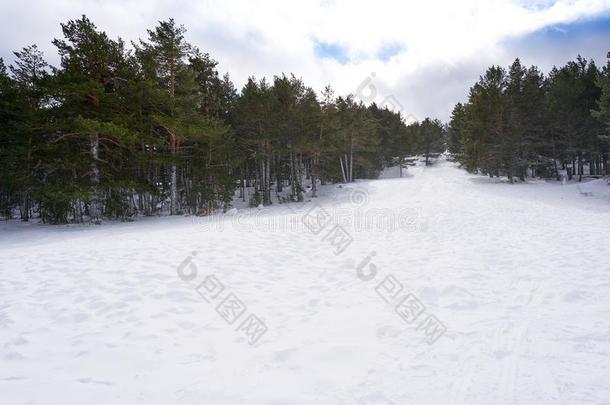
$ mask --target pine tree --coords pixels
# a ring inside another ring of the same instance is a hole
[[[502,166],[511,184],[515,175],[524,178],[524,174],[522,170],[524,161],[521,147],[525,130],[525,114],[526,114],[524,94],[524,79],[526,72],[526,68],[522,66],[518,57],[509,68],[506,80],[506,86],[504,95],[505,101],[505,111],[506,121],[505,130],[501,139],[501,152]]]
[[[432,154],[437,154],[445,151],[444,137],[445,138],[444,128],[442,124],[439,120],[427,118],[418,125],[417,137],[418,136],[417,144],[418,146],[418,152],[425,156],[425,166],[429,165],[429,159]]]
[[[15,185],[19,191],[19,204],[20,216],[23,221],[28,221],[32,213],[32,200],[40,188],[37,173],[37,162],[41,159],[45,141],[44,137],[46,128],[44,106],[47,102],[45,84],[48,79],[47,64],[36,45],[31,45],[15,53],[15,65],[10,67],[16,90],[16,101],[13,106],[16,116],[12,126],[16,134],[12,147],[13,157],[15,164],[11,173],[17,183]]]
[[[598,77],[597,84],[601,91],[600,97],[597,103],[597,109],[592,111],[593,116],[600,122],[604,129],[604,131],[598,135],[599,142],[598,169],[599,174],[608,175],[609,171],[608,166],[608,157],[610,146],[610,51],[607,55],[609,60],[603,70]]]
[[[16,84],[9,75],[3,60],[0,57],[0,129],[0,159],[1,163],[0,168],[0,215],[6,218],[12,218],[13,207],[17,204],[17,195],[21,190],[18,184],[18,179],[19,167],[23,158],[19,145],[22,144],[22,138],[17,128],[19,120],[18,110],[15,108],[20,100],[19,98]]]
[[[243,149],[245,170],[247,166],[254,172],[255,184],[255,192],[250,202],[254,206],[261,204],[269,204],[271,197],[270,184],[271,180],[270,167],[271,145],[271,91],[265,79],[258,82],[251,76],[243,89],[241,95],[236,103],[235,120],[236,130]]]
[[[155,81],[155,86],[158,91],[155,98],[157,114],[153,115],[153,122],[168,139],[170,157],[169,161],[170,169],[169,188],[170,212],[171,216],[180,212],[178,190],[178,157],[180,145],[189,129],[189,122],[183,115],[184,109],[193,108],[187,104],[195,91],[195,80],[192,72],[187,69],[187,59],[192,53],[192,46],[185,41],[184,34],[187,30],[182,26],[177,26],[173,18],[167,21],[160,21],[158,26],[152,30],[148,30],[148,42],[140,40],[140,46],[136,46],[136,52],[143,64],[147,64],[150,78]]]
[[[506,81],[506,75],[505,70],[498,66],[492,66],[470,90],[468,103],[465,109],[465,118],[462,161],[468,170],[473,171],[479,170],[491,176],[500,174],[502,153],[501,142],[504,136],[506,122],[505,111],[504,92]]]
[[[453,110],[451,115],[447,133],[447,148],[450,153],[459,157],[463,151],[462,139],[464,135],[465,127],[465,106],[461,103],[457,103]]]
[[[364,172],[379,169],[377,165],[379,139],[376,138],[377,130],[377,122],[372,116],[369,110],[361,103],[356,103],[352,95],[345,97],[341,97],[337,98],[338,113],[340,125],[335,142],[335,146],[344,183],[345,182],[354,182],[354,170]],[[371,161],[371,157],[376,158]]]
[[[58,104],[54,112],[57,116],[56,135],[52,142],[61,147],[66,157],[60,166],[51,161],[45,171],[55,173],[46,181],[41,200],[44,211],[43,219],[53,222],[67,222],[68,208],[75,220],[80,220],[84,212],[89,214],[91,222],[98,224],[103,214],[105,194],[114,195],[114,182],[121,179],[122,170],[116,178],[112,173],[117,173],[113,164],[121,165],[130,146],[135,140],[128,128],[123,114],[127,114],[124,98],[130,71],[125,55],[124,45],[121,40],[112,40],[103,32],[99,32],[91,21],[85,16],[61,25],[65,39],[52,41],[58,49],[61,59],[61,69],[56,72],[53,83],[53,97]],[[57,200],[63,201],[58,205]],[[88,177],[81,174],[88,173]]]
[[[320,179],[322,185],[327,181],[332,181],[339,180],[340,176],[336,163],[336,154],[334,148],[334,140],[337,134],[340,124],[336,101],[335,94],[330,85],[327,85],[322,93],[322,98],[320,104],[319,129],[317,140],[313,143],[314,163],[314,172]]]

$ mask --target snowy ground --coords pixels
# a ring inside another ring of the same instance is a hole
[[[270,404],[609,404],[610,395],[610,187],[598,181],[581,185],[594,195],[582,195],[575,184],[493,184],[488,178],[472,176],[444,162],[432,168],[408,168],[408,178],[362,182],[344,188],[326,187],[315,203],[239,211],[231,217],[142,219],[134,223],[60,227],[0,225],[0,403],[5,404]],[[354,241],[345,247],[324,236],[338,223]],[[386,288],[392,280],[403,285],[393,300]],[[225,304],[233,302],[236,297],[248,308],[231,312]],[[252,329],[250,314],[256,316],[268,329]],[[413,320],[419,311],[405,303],[424,306],[423,313]],[[313,213],[320,214],[321,223],[309,221]]]

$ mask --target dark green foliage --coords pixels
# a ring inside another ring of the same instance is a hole
[[[216,61],[186,41],[186,29],[170,19],[147,31],[147,39],[132,43],[133,51],[128,50],[121,39],[114,39],[102,32],[86,17],[62,23],[63,38],[54,40],[62,64],[50,69],[34,45],[15,53],[15,63],[8,70],[0,60],[0,177],[0,214],[9,219],[19,214],[24,221],[34,215],[49,223],[86,222],[99,223],[103,218],[127,220],[136,215],[179,214],[205,214],[230,207],[237,187],[243,199],[249,198],[251,205],[303,200],[309,186],[314,197],[317,183],[352,180],[357,177],[375,177],[385,164],[414,152],[420,143],[419,133],[408,130],[399,114],[355,102],[352,96],[336,98],[329,86],[322,94],[322,100],[296,76],[275,76],[272,82],[251,78],[239,95],[228,76],[218,74]],[[433,131],[423,137],[432,136],[427,149],[436,148],[437,133]],[[253,187],[248,198],[245,190]]]
[[[608,148],[603,133],[607,120],[608,102],[604,102],[602,91],[606,81],[593,62],[589,62],[579,56],[577,60],[552,70],[546,79],[536,67],[524,68],[518,58],[507,71],[499,67],[491,67],[471,89],[467,104],[456,104],[448,128],[447,142],[450,151],[469,170],[495,176],[507,176],[511,182],[515,177],[523,180],[528,176],[560,177],[561,170],[565,170],[570,178],[575,174],[581,179],[587,165],[592,176],[607,173]]]
[[[462,103],[457,103],[452,112],[449,125],[446,133],[447,137],[446,142],[448,152],[452,154],[457,155],[462,152],[462,140],[464,136],[466,119],[465,108]]]
[[[608,156],[610,149],[610,53],[608,53],[608,62],[599,75],[597,81],[597,85],[600,89],[601,93],[595,110],[592,111],[592,115],[598,120],[602,127],[597,140],[593,140],[593,142],[597,142],[600,153],[600,160],[606,169],[606,174],[608,174],[607,164]]]
[[[424,155],[426,167],[429,164],[431,155],[436,154],[440,154],[446,150],[446,146],[444,141],[446,137],[445,133],[446,131],[440,120],[432,120],[427,118],[420,123],[413,124],[413,128],[415,135],[415,143],[414,150],[416,154]]]

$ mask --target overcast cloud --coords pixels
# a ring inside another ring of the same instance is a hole
[[[141,0],[23,1],[19,2],[0,0],[0,56],[11,63],[11,51],[33,43],[38,44],[52,64],[58,63],[56,53],[50,42],[52,38],[61,36],[59,23],[86,14],[104,31],[127,40],[146,37],[146,29],[154,26],[158,20],[172,17],[188,29],[187,37],[189,41],[218,60],[220,71],[229,73],[239,88],[251,74],[257,77],[293,72],[319,92],[326,84],[332,84],[338,94],[355,93],[362,82],[368,78],[375,87],[377,102],[386,99],[401,106],[405,112],[419,118],[431,116],[446,120],[455,102],[465,99],[468,88],[490,64],[508,65],[518,55],[527,65],[536,64],[546,71],[554,64],[562,64],[580,54],[603,65],[610,46],[610,0],[534,1],[489,0],[485,1],[386,1],[323,0],[319,1],[220,1],[206,0],[159,1]]]

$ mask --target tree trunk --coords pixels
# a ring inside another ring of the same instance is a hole
[[[28,190],[24,190],[22,194],[20,210],[21,216],[21,220],[25,222],[28,222],[30,217],[30,205],[31,207],[29,192]]]
[[[350,166],[347,154],[344,154],[344,161],[346,173],[346,176],[347,182],[351,182],[350,170]]]
[[[302,201],[303,197],[301,183],[301,173],[300,160],[298,166],[294,156],[292,145],[290,147],[290,160],[291,192],[291,201]]]
[[[89,207],[90,221],[93,223],[100,224],[100,217],[99,184],[100,181],[99,176],[99,170],[97,163],[99,156],[99,135],[96,133],[90,136],[91,167],[91,181],[93,188],[93,193]]]
[[[403,176],[403,166],[404,156],[400,156],[398,161],[399,165],[399,175],[401,179]]]
[[[263,205],[266,205],[266,183],[265,166],[264,161],[262,158],[259,163],[260,177],[261,181],[260,182],[260,188],[259,186],[261,197],[261,201]]]
[[[172,162],[170,172],[170,215],[175,215],[177,211],[177,168],[175,163]]]
[[[258,195],[258,200],[254,201],[257,205],[261,203],[262,199],[261,173],[260,170],[259,160],[257,156],[255,156],[254,167],[254,196]]]
[[[349,164],[350,162],[349,169],[349,181],[352,182],[353,180],[353,140],[351,140],[350,145]]]
[[[557,181],[561,181],[560,176],[558,171],[557,158],[556,153],[554,135],[552,138],[552,146],[553,160],[555,172],[555,174]]]
[[[281,174],[281,157],[279,154],[275,156],[275,165],[276,189],[276,193],[279,193],[283,191],[283,188]]]
[[[177,212],[177,173],[176,158],[178,146],[177,138],[174,132],[169,129],[170,128],[164,127],[169,136],[170,150],[171,155],[170,176],[170,215],[175,215]]]
[[[339,155],[339,158],[343,180],[344,183],[347,183],[346,173],[345,170],[342,158]]]
[[[246,200],[245,191],[245,187],[246,167],[246,161],[244,160],[242,168],[242,172],[240,188],[240,197],[244,203]]]
[[[312,197],[315,198],[317,197],[317,180],[316,180],[318,168],[318,163],[317,152],[316,152],[312,161],[311,178]]]
[[[31,151],[32,137],[31,134],[28,138],[28,148],[26,156],[26,172],[27,178],[22,197],[21,205],[20,209],[21,213],[21,220],[25,222],[29,221],[30,217],[31,205],[31,200],[30,196],[32,175],[31,170]]]
[[[302,184],[303,172],[302,156],[300,153],[298,156],[298,161],[295,167],[295,175],[296,173],[295,179],[296,201],[300,202],[304,200]]]
[[[271,203],[271,192],[270,161],[270,156],[268,155],[264,162],[265,182],[265,189],[264,204],[266,205],[270,205]]]

